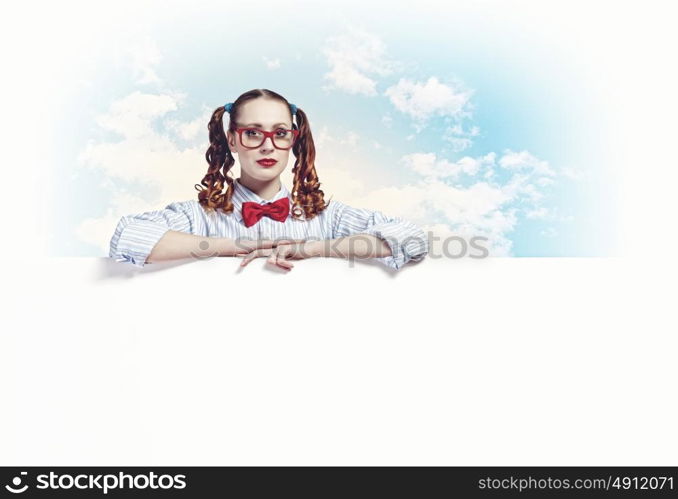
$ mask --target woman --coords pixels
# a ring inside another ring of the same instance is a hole
[[[337,201],[326,202],[315,168],[315,148],[307,116],[302,110],[277,93],[264,89],[254,89],[215,111],[208,125],[210,145],[206,153],[209,168],[200,185],[196,184],[199,199],[172,203],[163,210],[125,216],[120,219],[110,243],[110,257],[142,267],[147,263],[190,257],[227,256],[243,257],[242,267],[257,257],[268,257],[268,262],[286,270],[293,268],[291,260],[313,257],[373,258],[394,269],[400,269],[406,262],[422,260],[428,251],[428,241],[423,231],[415,225],[399,218],[388,217],[378,211],[353,208]],[[290,149],[297,158],[293,167],[294,183],[291,193],[281,182],[280,176],[288,164]],[[240,178],[234,179],[230,175],[237,153],[241,169]],[[222,120],[226,114],[229,120],[227,130]]]

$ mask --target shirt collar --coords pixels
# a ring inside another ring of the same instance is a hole
[[[267,204],[286,197],[290,198],[290,205],[292,201],[289,191],[281,181],[281,188],[272,199],[266,200],[261,197],[240,183],[238,179],[234,179],[234,191],[231,200],[234,206],[233,213],[239,223],[242,223],[243,220],[241,212],[241,207],[244,202],[255,202],[261,204]]]

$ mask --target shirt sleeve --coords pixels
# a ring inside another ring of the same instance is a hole
[[[424,231],[415,224],[401,218],[385,216],[382,212],[355,208],[333,200],[336,205],[332,220],[332,239],[360,233],[377,236],[385,241],[391,249],[392,256],[374,258],[388,267],[398,270],[409,261],[421,261],[428,252],[428,241]]]
[[[146,260],[153,248],[166,232],[171,230],[200,235],[206,235],[206,225],[198,216],[190,201],[170,203],[164,210],[151,211],[139,214],[123,216],[118,223],[111,240],[109,256],[119,262],[128,262],[138,267],[142,267],[146,264]]]

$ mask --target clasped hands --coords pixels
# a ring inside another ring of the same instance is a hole
[[[289,260],[297,260],[316,256],[320,256],[320,241],[310,240],[312,241],[303,240],[287,239],[273,240],[264,239],[260,240],[239,240],[236,244],[235,256],[243,258],[239,266],[243,267],[250,263],[254,258],[268,256],[267,262],[285,270],[291,270],[295,265]]]

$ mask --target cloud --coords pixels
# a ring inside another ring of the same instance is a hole
[[[522,216],[528,219],[552,219],[555,215],[541,204],[546,197],[555,173],[546,162],[535,157],[527,151],[515,152],[507,148],[500,157],[494,151],[478,157],[466,156],[455,162],[437,157],[435,153],[414,153],[403,156],[400,161],[411,171],[420,175],[415,182],[402,186],[385,187],[352,195],[349,202],[356,206],[372,209],[411,220],[441,238],[454,236],[462,238],[468,243],[475,237],[484,237],[488,239],[483,245],[491,256],[511,256],[512,244],[510,237]],[[495,172],[497,167],[507,170],[509,175],[498,176]],[[553,231],[547,230],[544,235],[552,238]],[[551,182],[535,182],[548,177]]]
[[[356,152],[361,143],[361,136],[356,132],[351,130],[341,133],[335,129],[332,133],[327,126],[322,126],[319,131],[314,134],[314,143],[319,148],[326,147],[330,144],[341,146],[345,150],[347,147]],[[377,146],[376,141],[373,145]]]
[[[485,246],[492,256],[509,256],[512,245],[508,235],[515,228],[517,221],[516,210],[508,206],[511,200],[502,189],[483,182],[479,182],[468,187],[453,186],[438,180],[433,181],[423,181],[403,186],[385,187],[368,192],[361,196],[352,196],[347,203],[357,207],[378,210],[393,216],[398,216],[416,223],[426,230],[431,230],[436,237],[448,237],[452,235],[464,238],[467,242],[476,237],[485,237],[489,239]]]
[[[518,171],[528,170],[545,175],[555,175],[555,171],[550,168],[547,161],[540,160],[535,157],[526,151],[517,152],[509,151],[499,160],[499,165],[504,168],[509,170]]]
[[[427,121],[435,117],[445,117],[455,120],[460,120],[470,116],[471,105],[470,101],[473,91],[462,88],[460,83],[444,84],[435,77],[431,77],[425,82],[416,82],[406,78],[401,78],[398,83],[388,88],[383,94],[388,97],[395,108],[399,111],[411,117],[414,121],[418,131],[423,129]]]
[[[195,197],[194,184],[199,183],[207,169],[204,140],[198,146],[180,147],[177,139],[195,139],[198,135],[198,123],[201,119],[205,137],[207,136],[205,115],[184,122],[173,118],[166,118],[167,114],[178,109],[183,98],[182,94],[150,94],[137,91],[111,104],[108,112],[96,118],[96,123],[105,130],[115,132],[123,137],[117,141],[89,142],[78,156],[78,166],[101,172],[104,176],[104,187],[111,191],[111,202],[103,216],[83,219],[76,230],[76,236],[81,240],[97,246],[107,253],[109,241],[118,220],[123,215],[161,209],[174,200],[183,200]],[[145,191],[142,197],[139,187]]]
[[[105,215],[97,217],[85,217],[75,229],[75,235],[78,240],[85,242],[99,248],[104,254],[108,254],[109,248],[109,243],[115,228],[121,216],[125,214],[140,213],[154,209],[164,208],[167,203],[162,206],[153,206],[146,197],[142,197],[133,194],[123,189],[113,191],[111,203]]]
[[[204,139],[208,134],[207,124],[211,117],[213,111],[205,106],[203,109],[202,114],[191,121],[187,122],[169,118],[164,121],[164,125],[167,130],[173,133],[178,137],[186,141],[192,142],[198,140],[204,145]]]
[[[374,96],[378,94],[376,88],[377,82],[372,76],[387,76],[400,67],[399,63],[393,60],[389,60],[386,55],[386,45],[379,37],[358,28],[350,27],[346,33],[328,38],[322,50],[331,70],[322,77],[331,83],[322,87],[324,91],[338,90],[351,94]]]
[[[143,93],[138,90],[129,95],[112,103],[108,112],[96,118],[96,123],[104,129],[115,132],[129,140],[148,138],[156,135],[150,124],[153,120],[177,109],[181,97],[164,94]]]
[[[528,218],[545,218],[547,214],[542,208],[541,202],[553,183],[556,172],[550,167],[548,162],[537,158],[527,151],[517,152],[507,149],[497,163],[511,174],[509,180],[502,185],[502,189],[511,197],[520,199],[522,210]]]
[[[279,69],[281,66],[280,60],[278,58],[271,60],[273,59],[268,59],[268,58],[264,56],[262,57],[266,65],[267,69],[272,70]]]
[[[549,213],[548,209],[544,207],[540,207],[533,210],[531,210],[527,211],[525,215],[529,219],[543,219],[547,217]]]
[[[470,131],[464,131],[460,124],[455,125],[447,128],[443,134],[443,139],[451,144],[453,152],[460,152],[472,146],[474,141],[470,138],[479,135],[480,131],[478,126],[473,126]]]
[[[457,123],[445,131],[444,139],[450,143],[454,152],[460,152],[472,146],[473,142],[472,137],[479,135],[479,129],[476,125],[469,131],[464,131],[459,123],[464,119],[471,117],[472,105],[470,101],[473,91],[464,87],[461,82],[455,80],[445,83],[433,76],[424,82],[419,82],[403,78],[382,93],[398,111],[411,117],[417,133],[421,132],[429,120],[435,117],[443,117],[448,121],[453,121]],[[347,33],[328,38],[322,50],[330,67],[330,71],[324,75],[324,79],[330,82],[323,90],[340,90],[349,94],[371,96],[378,96],[376,76],[386,76],[405,67],[404,63],[386,58],[386,44],[377,36],[359,28],[349,28]],[[393,119],[389,113],[382,117],[382,123],[389,129],[392,125]]]
[[[472,146],[473,143],[471,139],[465,138],[453,137],[447,140],[452,144],[452,150],[455,152],[460,152]]]
[[[421,175],[426,179],[432,181],[439,179],[450,179],[455,180],[462,174],[473,176],[477,174],[483,168],[489,168],[495,165],[495,153],[490,153],[485,156],[478,158],[474,158],[466,156],[455,162],[452,162],[445,159],[437,159],[435,153],[414,153],[406,155],[401,158],[401,162],[410,170]]]

